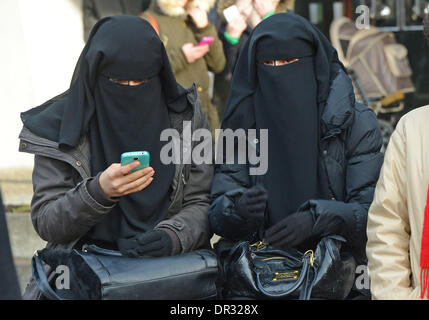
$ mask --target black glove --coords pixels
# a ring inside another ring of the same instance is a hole
[[[153,230],[143,233],[139,234],[131,238],[127,239],[118,239],[117,243],[119,250],[123,255],[132,257],[145,256],[157,257],[168,256],[172,254],[173,241],[167,232],[160,230]]]
[[[285,218],[273,226],[267,229],[265,233],[265,238],[269,244],[276,248],[283,249],[292,248],[302,243],[306,240],[312,236],[312,231],[314,224],[314,219],[312,213],[309,211],[301,211],[293,214]]]
[[[267,199],[268,199],[267,191],[261,186],[257,185],[249,189],[245,192],[243,194],[236,204],[237,212],[240,216],[246,220],[251,219],[263,219],[265,211]]]

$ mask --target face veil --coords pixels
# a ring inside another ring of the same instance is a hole
[[[26,127],[42,137],[58,142],[60,149],[68,150],[77,146],[83,135],[87,135],[90,142],[90,155],[91,175],[94,176],[114,163],[120,162],[120,157],[123,152],[147,150],[151,154],[151,165],[155,170],[154,180],[145,190],[122,197],[118,203],[106,217],[89,231],[88,235],[91,239],[114,242],[119,238],[130,237],[138,233],[152,229],[159,222],[167,217],[168,211],[170,187],[174,176],[175,166],[161,164],[160,151],[163,145],[160,140],[161,131],[170,127],[168,111],[183,112],[187,106],[186,91],[176,83],[163,45],[153,28],[144,19],[130,16],[117,16],[102,19],[95,25],[78,61],[69,90],[42,105],[26,112],[21,115]],[[111,80],[137,80],[141,83],[137,85],[124,85]]]
[[[240,56],[234,73],[231,90],[222,127],[234,129],[242,128],[247,129],[253,126],[257,129],[268,129],[269,150],[268,155],[268,170],[261,180],[268,192],[268,224],[272,225],[296,211],[306,200],[323,198],[320,189],[319,151],[320,129],[320,116],[329,93],[330,82],[337,70],[341,67],[335,51],[324,36],[306,20],[292,13],[284,13],[275,15],[261,22],[252,32]],[[278,66],[267,65],[259,62],[270,60],[292,60],[297,58],[298,61]]]

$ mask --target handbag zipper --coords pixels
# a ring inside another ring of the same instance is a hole
[[[270,257],[262,259],[262,261],[276,260],[280,260],[280,259],[284,260],[288,259],[287,258],[279,256],[274,256],[276,257]]]

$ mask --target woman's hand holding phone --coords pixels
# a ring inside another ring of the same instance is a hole
[[[240,38],[243,33],[247,28],[247,23],[244,17],[241,14],[237,16],[230,22],[229,21],[226,27],[226,30],[229,35],[234,38]]]
[[[99,179],[100,185],[104,193],[110,198],[119,197],[129,194],[141,191],[147,187],[153,180],[154,171],[152,167],[149,167],[130,173],[130,171],[139,167],[140,163],[137,161],[133,161],[133,162],[122,167],[120,163],[115,163],[110,166],[101,174]]]
[[[205,44],[207,45],[195,46],[194,44],[190,43],[185,43],[182,47],[182,51],[188,63],[193,63],[202,57],[209,52],[209,45]]]

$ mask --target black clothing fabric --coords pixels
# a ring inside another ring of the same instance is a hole
[[[116,16],[100,20],[95,26],[77,64],[70,88],[67,92],[36,108],[22,114],[25,126],[33,132],[45,138],[59,143],[60,148],[72,148],[77,146],[82,136],[88,132],[91,146],[90,155],[91,173],[94,177],[113,163],[119,163],[122,152],[145,150],[150,152],[150,164],[155,171],[154,180],[144,191],[121,197],[120,201],[103,220],[91,229],[87,236],[93,240],[115,243],[118,238],[126,238],[151,229],[158,223],[168,217],[169,193],[175,170],[174,164],[165,165],[161,163],[160,152],[163,145],[160,141],[160,133],[170,126],[168,108],[176,112],[182,112],[187,106],[186,91],[176,83],[163,44],[150,24],[142,18],[130,16]],[[109,80],[109,78],[128,80],[145,80],[141,84],[134,86],[123,85]]]
[[[146,256],[159,257],[172,255],[173,242],[171,238],[168,233],[162,230],[152,230],[145,233],[141,234],[129,239],[119,239],[117,243],[119,249],[124,255],[133,257]]]
[[[273,247],[281,249],[293,248],[304,243],[307,240],[313,236],[312,230],[314,225],[314,218],[311,212],[308,210],[302,212],[298,212],[288,216],[273,226],[267,229],[265,233],[265,238]]]
[[[326,100],[329,88],[326,84],[330,78],[330,65],[338,62],[335,51],[324,36],[304,19],[291,13],[281,13],[264,20],[253,31],[238,61],[232,83],[231,94],[222,128],[236,129],[238,122],[245,129],[250,128],[242,120],[243,116],[253,117],[252,122],[256,122],[256,130],[268,129],[269,146],[268,161],[268,170],[262,181],[268,192],[268,226],[272,226],[287,216],[296,212],[301,204],[308,199],[320,198],[318,164],[319,120],[320,110]],[[280,66],[270,66],[257,62],[264,60],[290,60],[296,58],[300,61]],[[298,140],[303,142],[297,144]]]
[[[268,199],[267,192],[263,187],[258,185],[251,188],[245,192],[237,202],[237,213],[246,220],[253,219],[258,220],[263,223],[264,219],[265,212],[267,199]]]
[[[2,200],[0,193],[0,284],[0,300],[20,300],[21,296],[19,284],[11,250],[7,225],[4,206]]]
[[[97,22],[103,18],[110,16],[121,15],[133,15],[137,16],[148,8],[152,0],[83,0],[83,13],[84,33],[84,37],[85,41],[87,41],[91,30]]]

